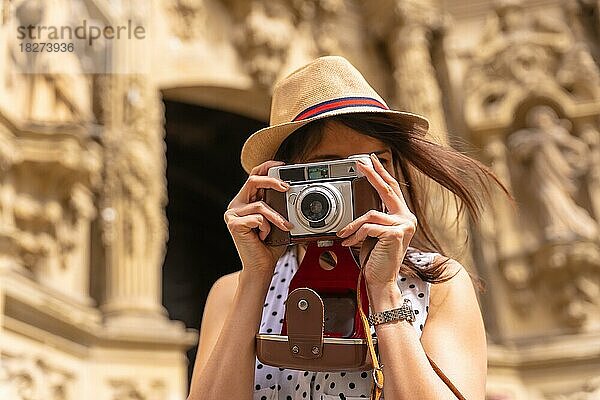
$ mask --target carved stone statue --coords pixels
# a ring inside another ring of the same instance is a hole
[[[578,240],[595,240],[599,232],[597,224],[587,211],[575,202],[578,188],[577,179],[586,171],[589,159],[588,148],[585,143],[571,134],[558,118],[554,110],[547,106],[536,106],[527,114],[527,127],[510,135],[508,145],[517,170],[518,190],[523,193],[526,208],[535,218],[539,225],[542,241],[556,242]]]
[[[91,79],[83,73],[81,61],[74,52],[27,52],[21,51],[20,45],[38,45],[49,40],[44,37],[39,37],[35,30],[32,38],[17,39],[15,35],[9,36],[10,67],[5,72],[15,99],[15,111],[25,121],[39,123],[82,123],[92,120],[91,95]],[[16,11],[17,25],[22,26],[57,26],[70,25],[67,1],[55,0],[51,3],[41,0],[29,0],[20,4]],[[80,20],[86,16],[78,16]],[[46,33],[42,30],[42,36]]]

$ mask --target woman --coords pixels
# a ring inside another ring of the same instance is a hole
[[[423,138],[429,125],[424,118],[410,113],[389,110],[385,103],[350,63],[342,57],[329,56],[320,58],[295,71],[276,85],[274,90],[270,126],[252,135],[242,149],[242,165],[251,174],[224,214],[242,263],[242,271],[219,278],[211,290],[206,303],[189,399],[353,399],[369,397],[371,385],[370,374],[361,371],[330,373],[288,370],[263,365],[256,360],[255,337],[256,331],[277,333],[281,325],[287,286],[305,252],[303,246],[269,247],[263,242],[273,225],[285,230],[291,229],[290,223],[260,200],[267,187],[283,192],[289,188],[288,183],[266,176],[270,167],[290,163],[346,158],[354,154],[371,154],[372,166],[360,163],[359,168],[380,195],[386,207],[386,212],[369,212],[337,232],[345,245],[359,247],[367,236],[378,239],[364,268],[371,313],[398,308],[406,297],[412,300],[417,322],[396,321],[375,326],[379,355],[385,377],[384,396],[387,400],[410,399],[451,399],[455,397],[430,366],[426,354],[432,358],[467,399],[483,399],[485,395],[486,357],[485,331],[473,284],[467,271],[457,262],[440,255],[442,251],[424,216],[426,179],[430,178],[454,192],[475,217],[483,201],[478,194],[496,179],[486,167],[451,149],[434,144]]]

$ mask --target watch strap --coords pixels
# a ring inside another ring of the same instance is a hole
[[[382,311],[382,312],[373,313],[368,316],[368,322],[373,326],[389,322],[400,320],[405,320],[412,323],[416,320],[415,314],[413,310],[412,305],[410,300],[405,298],[403,303],[401,307],[395,309]]]

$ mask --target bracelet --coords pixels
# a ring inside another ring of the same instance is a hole
[[[375,313],[368,315],[368,322],[373,326],[381,324],[398,320],[405,320],[412,323],[416,320],[412,305],[410,300],[405,298],[402,306],[398,308]]]

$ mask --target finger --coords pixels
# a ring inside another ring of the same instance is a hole
[[[251,170],[250,175],[267,175],[268,171],[271,167],[284,165],[285,163],[281,161],[279,161],[269,160],[255,167]]]
[[[396,215],[388,214],[375,210],[371,210],[366,213],[360,217],[351,222],[342,229],[337,232],[337,236],[344,238],[349,236],[359,229],[363,224],[368,223],[374,223],[382,225],[396,225],[401,222]]]
[[[387,170],[382,164],[377,156],[373,152],[370,156],[375,171],[379,173],[382,178],[393,188],[395,192],[398,196],[403,198],[403,194],[401,190],[400,186],[398,182]]]
[[[244,216],[254,214],[260,214],[264,216],[270,222],[279,228],[285,231],[289,231],[293,226],[290,222],[285,219],[282,215],[277,212],[268,205],[262,201],[258,201],[241,207],[233,210],[237,216]]]
[[[252,215],[243,216],[230,219],[227,225],[232,235],[246,235],[253,232],[254,228],[259,230],[259,239],[261,236],[263,241],[270,231],[271,227],[264,216],[260,214],[250,214]]]
[[[404,212],[403,205],[393,188],[377,173],[373,167],[369,166],[360,160],[357,161],[357,167],[365,176],[378,193],[388,210],[393,214],[401,212]]]
[[[411,212],[407,204],[403,194],[399,183],[389,172],[383,165],[377,156],[373,152],[370,156],[375,170],[379,174],[387,184],[391,186],[398,197],[402,206],[403,212]]]
[[[290,186],[287,183],[276,178],[265,176],[255,175],[251,175],[247,180],[238,194],[231,202],[228,208],[232,208],[243,204],[247,204],[254,201],[258,198],[258,194],[261,189],[273,189],[283,193],[288,190]]]
[[[341,244],[344,246],[351,246],[363,242],[367,236],[378,238],[383,237],[390,228],[389,226],[385,226],[371,223],[366,223],[359,228],[356,233],[344,240]]]
[[[355,234],[342,241],[342,245],[347,246],[351,246],[363,242],[368,237],[372,237],[380,239],[386,237],[391,238],[395,238],[405,246],[408,245],[405,239],[411,240],[416,230],[416,225],[410,220],[399,225],[387,226],[369,223],[362,225]]]

